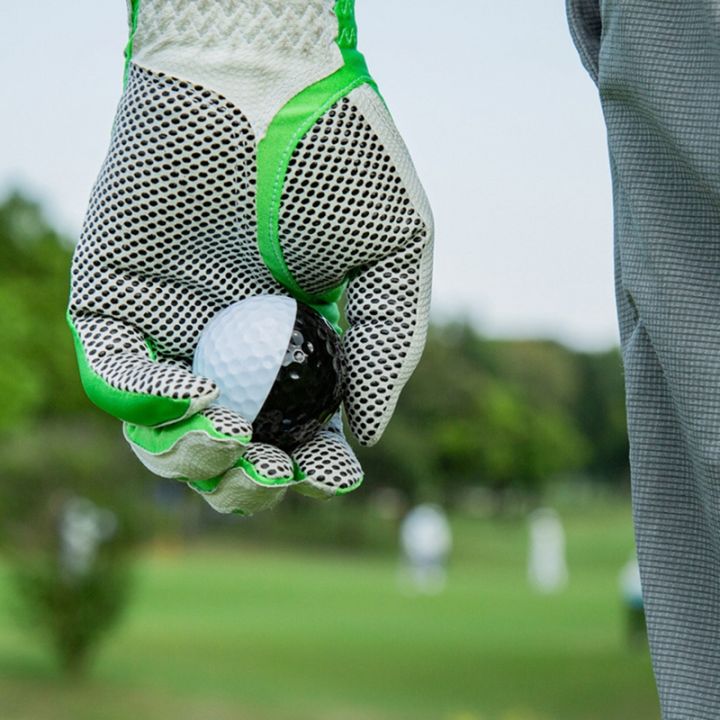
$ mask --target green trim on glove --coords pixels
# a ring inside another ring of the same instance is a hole
[[[188,485],[201,492],[206,493],[210,493],[215,490],[222,480],[222,476],[217,476],[217,477],[205,480],[198,480],[194,481],[180,480],[187,482]]]
[[[294,476],[269,478],[260,474],[252,463],[251,463],[242,456],[238,461],[235,466],[240,468],[255,482],[261,485],[270,486],[287,485],[292,484],[295,480]]]
[[[338,330],[339,312],[336,305],[344,293],[346,283],[319,295],[307,294],[294,278],[285,261],[279,239],[278,225],[283,188],[289,163],[298,144],[302,138],[331,106],[358,86],[368,84],[377,90],[363,57],[355,48],[357,33],[354,18],[354,2],[350,0],[338,0],[334,6],[339,25],[337,42],[344,60],[343,67],[298,93],[275,115],[258,147],[257,164],[257,195],[256,204],[259,252],[274,278],[290,291],[294,297],[318,310]]]
[[[191,403],[190,399],[176,399],[147,394],[128,392],[113,387],[92,369],[86,357],[82,343],[68,311],[66,318],[72,334],[77,357],[81,383],[88,397],[95,405],[112,415],[129,423],[143,425],[157,425],[180,419],[187,414]]]
[[[125,61],[123,83],[123,88],[127,85],[133,53],[133,43],[137,28],[140,5],[141,0],[131,0],[130,28],[128,41],[124,51]]]
[[[219,432],[205,415],[198,414],[170,425],[155,428],[140,424],[126,424],[126,437],[139,447],[152,454],[159,455],[172,450],[176,444],[190,433],[202,433],[212,438],[223,440],[232,440],[244,445],[250,443],[251,437],[243,435],[229,435]]]
[[[341,314],[338,302],[333,302],[329,303],[310,303],[309,306],[316,310],[321,315],[325,318],[339,336],[343,334],[343,330],[340,324],[341,320]],[[344,294],[347,283],[344,283],[341,288],[340,297]]]
[[[295,482],[295,477],[281,477],[271,478],[261,475],[252,463],[242,457],[235,464],[234,468],[239,468],[252,480],[259,485],[271,487],[291,485]],[[219,476],[205,480],[187,481],[190,486],[201,492],[210,493],[215,491],[224,478],[224,474]]]
[[[347,494],[355,490],[363,483],[365,476],[361,475],[355,483],[346,488],[339,488],[334,491],[333,496],[339,496]],[[296,460],[294,463],[295,479],[298,484],[308,480],[308,475],[302,471]],[[308,482],[309,485],[313,484]]]
[[[362,475],[357,481],[348,487],[344,488],[340,488],[336,491],[335,495],[340,496],[347,494],[355,490],[363,483],[365,475]]]
[[[355,49],[357,45],[357,27],[355,19],[355,0],[336,0],[334,10],[335,14],[338,19],[339,31],[336,41],[341,50],[346,49]]]

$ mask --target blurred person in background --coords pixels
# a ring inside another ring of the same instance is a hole
[[[353,0],[231,0],[129,0],[130,31],[124,87],[107,156],[93,191],[73,264],[68,320],[73,333],[83,386],[94,403],[124,422],[125,436],[141,461],[157,475],[189,481],[216,511],[248,514],[275,506],[289,487],[322,499],[353,490],[362,482],[363,472],[344,436],[339,414],[307,441],[286,450],[254,440],[247,418],[214,403],[219,393],[214,381],[191,373],[191,362],[200,331],[218,311],[248,296],[287,294],[318,309],[332,325],[339,322],[338,302],[347,289],[347,330],[343,333],[344,411],[351,431],[362,445],[374,445],[388,424],[401,390],[419,360],[425,342],[430,294],[433,228],[430,210],[406,149],[357,47]]]
[[[650,0],[567,0],[570,28],[584,65],[597,84],[606,121],[614,192],[616,288],[626,386],[635,533],[653,666],[665,720],[715,720],[720,714],[720,130],[720,4],[712,0],[660,3]]]
[[[400,532],[400,537],[405,563],[405,578],[412,589],[418,593],[435,594],[442,592],[445,588],[447,576],[446,568],[452,545],[452,531],[446,515],[440,506],[430,504],[421,504],[410,510],[402,521]]]
[[[538,508],[529,515],[529,539],[528,566],[527,571],[529,584],[538,592],[549,594],[558,592],[564,589],[569,581],[569,575],[566,558],[566,542],[564,528],[558,512],[551,508]]]

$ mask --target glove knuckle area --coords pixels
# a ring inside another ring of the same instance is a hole
[[[333,431],[321,430],[312,439],[293,452],[293,458],[299,470],[299,476],[304,481],[293,487],[300,492],[317,497],[329,497],[349,492],[359,487],[363,480],[363,471],[354,453],[342,435]]]

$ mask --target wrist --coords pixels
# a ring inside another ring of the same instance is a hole
[[[129,0],[131,34],[127,55],[129,73],[130,62],[216,92],[234,104],[245,113],[259,141],[276,111],[300,91],[339,70],[345,64],[344,53],[355,46],[354,0],[198,0]]]
[[[298,57],[306,59],[321,58],[336,44],[340,31],[334,0],[236,0],[221,3],[216,0],[130,0],[130,22],[133,29],[133,55],[148,57],[175,48],[201,56],[206,53],[222,54],[230,59],[234,54],[240,60],[250,60],[253,55],[281,55],[289,62]]]

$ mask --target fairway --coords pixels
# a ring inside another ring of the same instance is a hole
[[[0,719],[16,720],[330,720],[655,720],[659,717],[647,652],[626,647],[616,578],[633,545],[628,508],[614,505],[565,515],[571,578],[568,590],[556,596],[539,597],[528,589],[525,580],[526,528],[522,522],[455,519],[456,548],[447,592],[440,597],[409,597],[398,590],[396,558],[346,553],[267,549],[244,543],[242,522],[237,525],[237,544],[146,551],[138,567],[134,601],[121,627],[102,648],[91,678],[74,685],[61,681],[39,641],[16,627],[8,612],[8,587],[4,572],[0,589]]]

